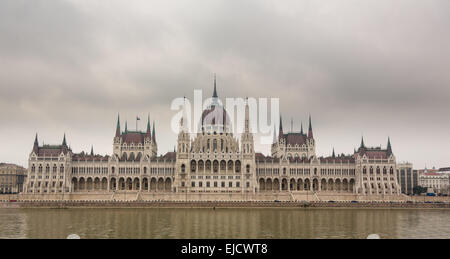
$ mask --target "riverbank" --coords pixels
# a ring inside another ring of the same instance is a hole
[[[450,203],[446,202],[355,202],[302,202],[282,201],[278,202],[270,201],[223,201],[219,202],[215,201],[108,201],[103,201],[4,201],[0,202],[0,208],[51,208],[55,209],[78,208],[404,208],[408,209],[415,208],[450,208]]]

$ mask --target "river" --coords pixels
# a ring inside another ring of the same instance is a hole
[[[0,238],[65,238],[70,234],[76,234],[83,238],[227,238],[335,238],[365,238],[370,234],[377,234],[382,238],[450,238],[450,209],[354,209],[328,208],[322,209],[302,208],[235,208],[231,209],[221,208],[212,209],[162,208],[128,209],[110,209],[78,208],[76,209],[0,209]]]

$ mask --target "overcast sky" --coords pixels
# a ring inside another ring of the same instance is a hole
[[[36,131],[41,144],[59,144],[65,132],[74,152],[89,151],[92,144],[96,153],[111,154],[117,116],[120,111],[123,126],[126,119],[130,129],[135,129],[135,115],[141,116],[140,128],[145,129],[147,113],[155,120],[159,154],[172,151],[177,137],[170,129],[170,119],[176,112],[169,109],[171,101],[178,97],[192,98],[194,89],[203,89],[205,97],[212,94],[213,73],[217,73],[218,97],[267,97],[280,98],[280,107],[284,120],[285,130],[290,128],[290,119],[294,118],[294,130],[299,131],[301,120],[307,128],[307,118],[311,113],[318,155],[330,155],[334,146],[337,153],[353,153],[363,134],[367,145],[385,147],[389,135],[397,161],[411,161],[415,168],[450,166],[450,0],[300,1],[226,0],[166,1],[99,1],[1,0],[0,8],[0,161],[26,165]],[[257,145],[258,151],[269,154],[269,146]]]

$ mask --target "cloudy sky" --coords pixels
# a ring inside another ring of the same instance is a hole
[[[61,143],[64,131],[74,152],[89,151],[92,144],[96,153],[111,154],[117,116],[120,111],[122,122],[128,120],[129,129],[135,129],[135,115],[141,116],[140,128],[144,129],[147,113],[155,120],[159,153],[171,152],[176,142],[176,135],[170,129],[170,118],[176,113],[170,109],[170,102],[177,97],[192,98],[194,89],[203,89],[206,96],[212,94],[213,73],[217,73],[219,97],[279,97],[285,128],[290,129],[290,118],[294,119],[294,130],[299,131],[301,120],[307,127],[307,118],[311,113],[318,155],[329,155],[334,147],[337,153],[352,153],[363,135],[368,146],[385,146],[389,135],[398,161],[411,161],[415,168],[450,166],[450,0],[301,1],[297,0],[269,1],[262,0],[130,1],[101,1],[1,0],[0,8],[0,160],[25,165],[37,131],[40,143],[53,144]],[[269,146],[258,145],[258,151],[268,154]]]

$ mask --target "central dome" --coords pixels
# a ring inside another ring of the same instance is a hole
[[[204,110],[201,117],[200,128],[203,131],[211,133],[216,132],[220,133],[225,132],[230,132],[231,126],[231,122],[230,118],[227,113],[225,108],[220,104],[219,105],[218,97],[216,89],[216,80],[214,77],[214,92],[212,98],[212,104],[208,108]]]

